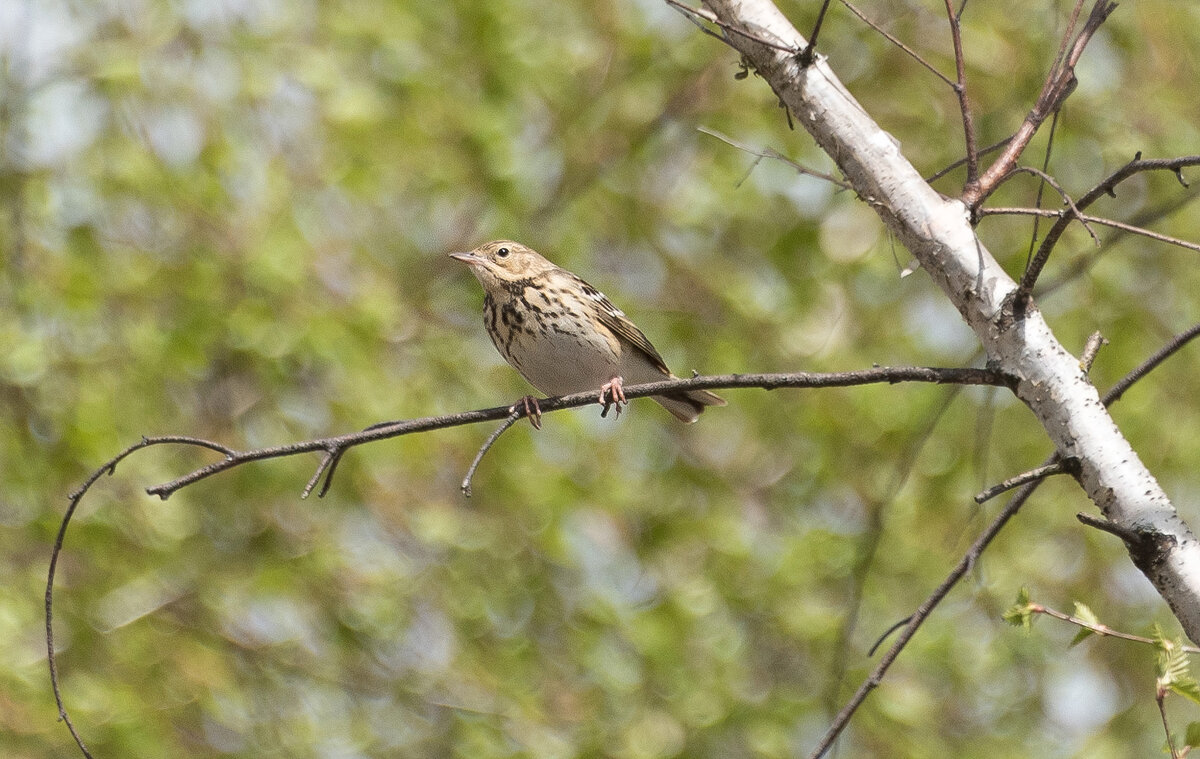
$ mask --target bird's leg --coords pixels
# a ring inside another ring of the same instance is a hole
[[[610,406],[615,406],[615,414],[618,418],[623,404],[629,405],[623,390],[623,378],[620,376],[613,376],[610,381],[602,386],[599,395],[599,403],[604,406],[601,416],[603,418],[607,416]]]
[[[530,395],[526,395],[510,407],[509,412],[512,413],[523,410],[524,416],[528,418],[532,426],[537,430],[541,430],[541,412],[537,397]]]

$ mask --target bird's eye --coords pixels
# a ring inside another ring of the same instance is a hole
[[[510,252],[509,248],[505,247],[500,247],[496,252],[497,257],[504,258],[508,256]]]

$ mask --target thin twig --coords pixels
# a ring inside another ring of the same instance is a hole
[[[1044,152],[1041,170],[1044,174],[1049,175],[1049,163],[1057,130],[1059,111],[1055,111],[1052,117],[1046,147]],[[1026,268],[1032,259],[1039,237],[1041,217],[1035,215],[1027,253]],[[1034,206],[1041,209],[1046,182],[1039,183]],[[980,216],[976,208],[975,219],[979,220]]]
[[[808,67],[813,62],[816,46],[826,13],[830,4],[831,0],[824,0],[820,9],[808,42],[799,56],[799,60],[802,66]]]
[[[472,497],[471,481],[480,463],[485,455],[504,432],[512,426],[524,416],[523,412],[514,410],[502,423],[497,429],[490,434],[478,451],[467,471],[461,484],[461,489],[465,497]]]
[[[862,21],[908,55],[951,87],[955,87],[955,82],[941,72],[912,49],[870,19],[847,0],[841,0],[843,4]]]
[[[1039,480],[1025,485],[1012,499],[978,538],[944,580],[917,609],[903,627],[899,636],[853,695],[834,718],[822,739],[809,756],[814,759],[824,756],[848,724],[850,719],[869,694],[881,683],[885,674],[922,624],[959,581],[966,575],[985,549],[1007,523],[1019,510],[1043,481]]]
[[[926,183],[931,183],[944,176],[960,166],[967,164],[967,156],[957,160],[931,175],[925,178]],[[995,151],[1005,146],[1011,141],[1012,137],[1010,136],[978,151],[978,157],[982,157]]]
[[[949,23],[954,51],[956,74],[956,81],[952,87],[958,99],[964,129],[967,166],[967,184],[974,184],[978,178],[978,149],[973,118],[966,86],[965,64],[962,43],[960,15],[954,11],[951,0],[944,0]]]
[[[1170,729],[1168,717],[1165,708],[1165,702],[1166,690],[1161,687],[1157,687],[1155,696],[1163,727],[1166,734],[1166,743],[1171,759],[1182,759],[1181,755],[1175,745]]]
[[[1166,235],[1134,225],[1102,217],[1086,214],[1080,214],[1079,219],[1088,223],[1109,227],[1157,241],[1195,251],[1200,252],[1200,244]],[[980,216],[1005,215],[1031,215],[1046,218],[1071,218],[1072,215],[1050,209],[1011,207],[998,207],[992,208],[980,209]]]
[[[1121,398],[1130,387],[1160,365],[1167,359],[1179,351],[1191,341],[1200,335],[1200,322],[1187,330],[1175,336],[1162,348],[1137,367],[1128,373],[1105,394],[1102,400],[1105,406],[1110,406]]]
[[[1033,494],[1045,479],[1038,479],[1023,485],[942,582],[918,608],[905,625],[900,636],[835,717],[822,740],[809,756],[816,759],[828,752],[855,712],[874,688],[878,687],[887,671],[924,621],[957,583],[966,575],[982,553],[1004,526]],[[1102,398],[1107,407],[1117,401],[1127,389],[1200,334],[1200,323],[1174,338],[1166,345],[1129,373]],[[1044,462],[1043,467],[1055,464],[1060,457],[1055,453]]]
[[[1038,604],[1030,603],[1027,609],[1032,613],[1042,614],[1084,628],[1101,637],[1111,637],[1144,644],[1152,645],[1156,643],[1155,639],[1123,632],[1100,623],[1090,622],[1073,615],[1069,615],[1055,609]],[[1182,645],[1182,650],[1188,653],[1200,653],[1200,648],[1188,645]]]
[[[1075,258],[1067,263],[1055,278],[1049,279],[1044,276],[1038,279],[1034,292],[1039,298],[1043,298],[1074,282],[1087,273],[1129,233],[1119,229],[1118,233],[1107,238],[1103,246],[1095,252]],[[1139,212],[1129,221],[1135,228],[1150,229],[1155,224],[1200,199],[1200,194],[1193,193],[1173,197],[1162,203]]]
[[[45,596],[46,643],[52,688],[60,716],[84,756],[91,759],[91,755],[69,716],[62,697],[54,647],[53,620],[53,586],[68,527],[83,497],[100,477],[113,474],[118,464],[136,451],[156,445],[177,444],[204,448],[222,454],[222,459],[169,482],[146,489],[146,493],[165,499],[184,486],[245,463],[321,451],[326,455],[305,491],[310,492],[324,470],[327,486],[338,458],[346,449],[369,442],[420,432],[498,419],[519,418],[510,405],[493,408],[380,424],[355,433],[247,451],[238,451],[218,443],[188,436],[146,437],[121,452],[98,468],[72,493],[55,540],[49,564]],[[756,387],[763,389],[837,387],[879,383],[922,382],[941,384],[976,384],[1013,387],[1014,379],[1001,372],[987,369],[912,367],[875,367],[865,370],[831,373],[786,373],[704,376],[624,387],[625,396],[631,399],[691,389],[747,388]],[[540,401],[541,411],[549,412],[596,403],[596,393],[589,391]]]
[[[981,504],[1003,493],[1034,481],[1044,479],[1050,476],[1066,473],[1067,469],[1061,460],[1054,463],[1032,469],[1005,480],[986,489],[974,496],[974,500],[977,504]]]
[[[697,127],[697,131],[706,134],[722,141],[731,146],[761,159],[765,158],[779,161],[789,166],[799,173],[826,181],[846,190],[854,190],[850,184],[829,174],[814,170],[806,167],[770,148],[757,150],[735,140],[716,130],[705,127]]]
[[[1010,173],[1045,119],[1060,108],[1076,87],[1074,69],[1092,37],[1117,6],[1109,0],[1098,0],[1073,43],[1068,43],[1074,28],[1074,23],[1070,24],[1063,38],[1059,56],[1051,68],[1035,104],[1003,153],[981,176],[977,182],[968,186],[961,199],[969,208],[977,208],[982,199],[988,196],[999,182]]]
[[[873,657],[877,651],[892,633],[902,628],[913,620],[911,615],[895,623],[884,631],[870,647],[867,652],[867,657]]]
[[[1133,159],[1102,181],[1077,201],[1076,207],[1082,211],[1104,195],[1115,196],[1115,188],[1119,183],[1136,174],[1145,171],[1166,170],[1173,171],[1186,188],[1181,169],[1200,164],[1200,155],[1183,156],[1172,159],[1142,159],[1139,151]],[[1051,228],[1023,275],[1019,284],[1018,294],[1023,298],[1027,298],[1046,263],[1054,246],[1070,223],[1070,219],[1060,219]]]
[[[763,38],[720,20],[716,15],[706,9],[692,7],[676,0],[665,0],[668,5],[676,8],[687,16],[692,16],[702,19],[719,27],[724,31],[736,34],[757,43],[789,54],[796,55],[800,52],[796,48]],[[718,35],[713,35],[724,41],[728,41]]]
[[[1074,218],[1079,219],[1097,246],[1101,245],[1100,241],[1093,230],[1088,226],[1086,220],[1080,210],[1070,196],[1052,176],[1039,169],[1025,166],[1016,166],[1005,179],[1019,173],[1027,173],[1039,178],[1043,183],[1048,184],[1059,193]]]

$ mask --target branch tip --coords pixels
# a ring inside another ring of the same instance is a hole
[[[1076,514],[1077,520],[1085,525],[1121,538],[1128,546],[1133,547],[1142,544],[1143,536],[1134,530],[1123,526],[1104,518],[1097,518],[1085,513],[1081,512]]]

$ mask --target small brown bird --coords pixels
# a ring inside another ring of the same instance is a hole
[[[485,326],[498,351],[531,384],[551,397],[599,389],[599,402],[605,405],[626,403],[622,384],[641,384],[674,378],[661,356],[642,332],[600,292],[571,272],[556,266],[537,252],[517,242],[502,240],[487,243],[468,253],[452,252],[450,256],[469,265],[485,291],[484,312]],[[705,390],[693,390],[652,397],[684,423],[695,422],[705,407],[726,405],[722,398]],[[525,399],[526,412],[538,427],[536,400]]]

